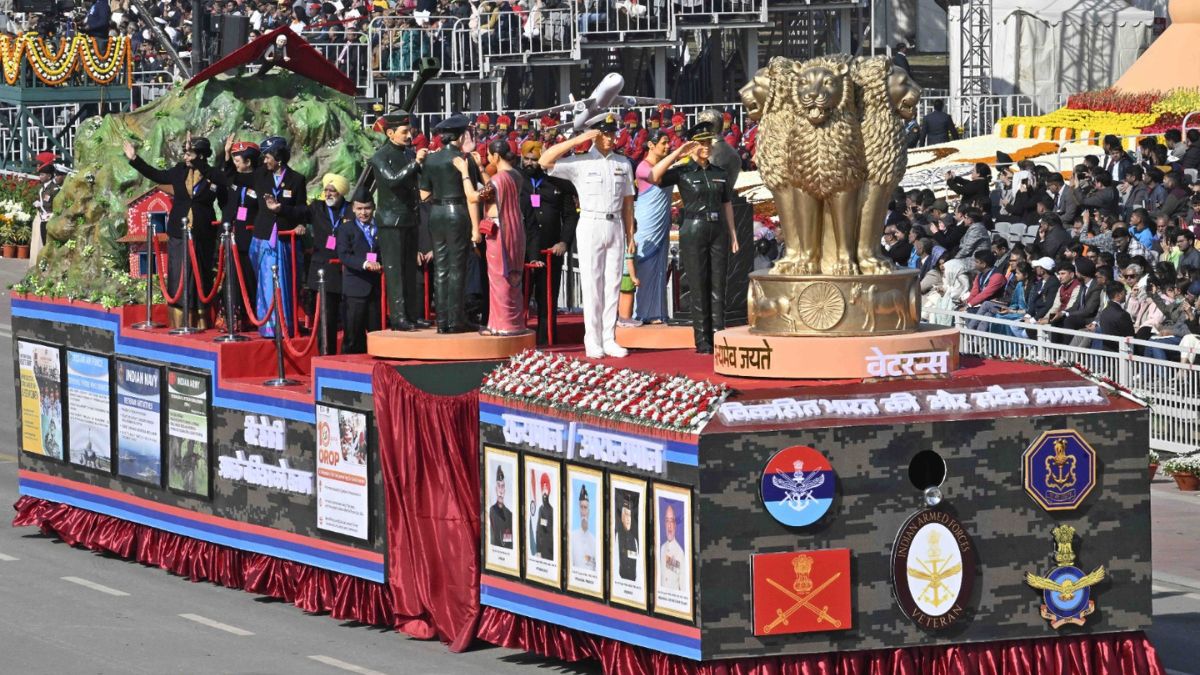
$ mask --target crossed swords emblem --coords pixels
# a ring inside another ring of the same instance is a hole
[[[816,615],[818,623],[825,621],[835,628],[841,628],[842,622],[828,613],[827,606],[818,607],[810,601],[841,576],[841,572],[837,572],[806,595],[801,596],[786,588],[773,579],[768,578],[767,581],[778,590],[795,602],[788,610],[776,609],[776,618],[764,628],[764,634],[768,634],[781,625],[788,625],[790,617],[802,608],[806,609]]]

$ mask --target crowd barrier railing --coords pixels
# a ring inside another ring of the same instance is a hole
[[[374,19],[368,29],[369,58],[368,83],[378,80],[411,80],[418,74],[422,57],[436,57],[441,61],[441,76],[482,77],[485,67],[482,44],[487,31],[486,27],[472,26],[470,20],[446,16],[431,16],[419,21],[412,17],[391,16]]]
[[[617,0],[611,3],[601,0],[586,0],[576,9],[580,42],[592,40],[611,41],[664,41],[675,38],[675,13],[668,5],[667,0]]]
[[[1200,351],[1160,342],[1108,337],[1091,332],[1062,329],[1043,324],[1025,323],[955,311],[927,310],[925,320],[960,327],[960,353],[984,357],[1073,365],[1112,382],[1148,403],[1150,410],[1150,449],[1173,452],[1190,452],[1200,448],[1200,367],[1193,363]]]
[[[678,29],[701,28],[723,23],[735,22],[743,24],[750,23],[765,23],[767,19],[767,3],[763,0],[685,0],[673,8]]]
[[[538,8],[519,14],[515,12],[503,12],[488,33],[481,36],[481,48],[490,68],[500,61],[525,63],[537,58],[578,58],[577,32],[578,24],[573,4],[567,7],[550,9]]]

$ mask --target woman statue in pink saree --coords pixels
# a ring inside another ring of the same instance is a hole
[[[506,139],[496,139],[487,148],[488,164],[496,167],[496,171],[484,193],[485,201],[489,202],[486,214],[491,223],[490,227],[481,223],[481,232],[485,238],[489,294],[489,318],[487,327],[481,330],[482,334],[499,336],[519,334],[528,331],[523,289],[526,241],[525,216],[533,212],[530,197],[532,191],[524,174],[514,167],[518,160]]]

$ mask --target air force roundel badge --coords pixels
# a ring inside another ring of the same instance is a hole
[[[835,485],[835,475],[829,462],[823,454],[808,446],[792,446],[779,451],[769,461],[764,469],[760,486],[761,497],[769,513],[778,521],[789,526],[805,526],[815,523],[828,511],[833,501]]]

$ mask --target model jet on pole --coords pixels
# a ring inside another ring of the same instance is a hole
[[[623,77],[616,73],[609,73],[598,84],[589,97],[577,101],[571,95],[570,102],[544,109],[526,113],[518,116],[518,120],[527,120],[547,115],[559,115],[570,112],[572,118],[570,125],[575,133],[582,131],[596,118],[607,113],[613,107],[627,108],[637,106],[647,106],[671,103],[668,99],[621,96],[620,93],[624,85]]]

